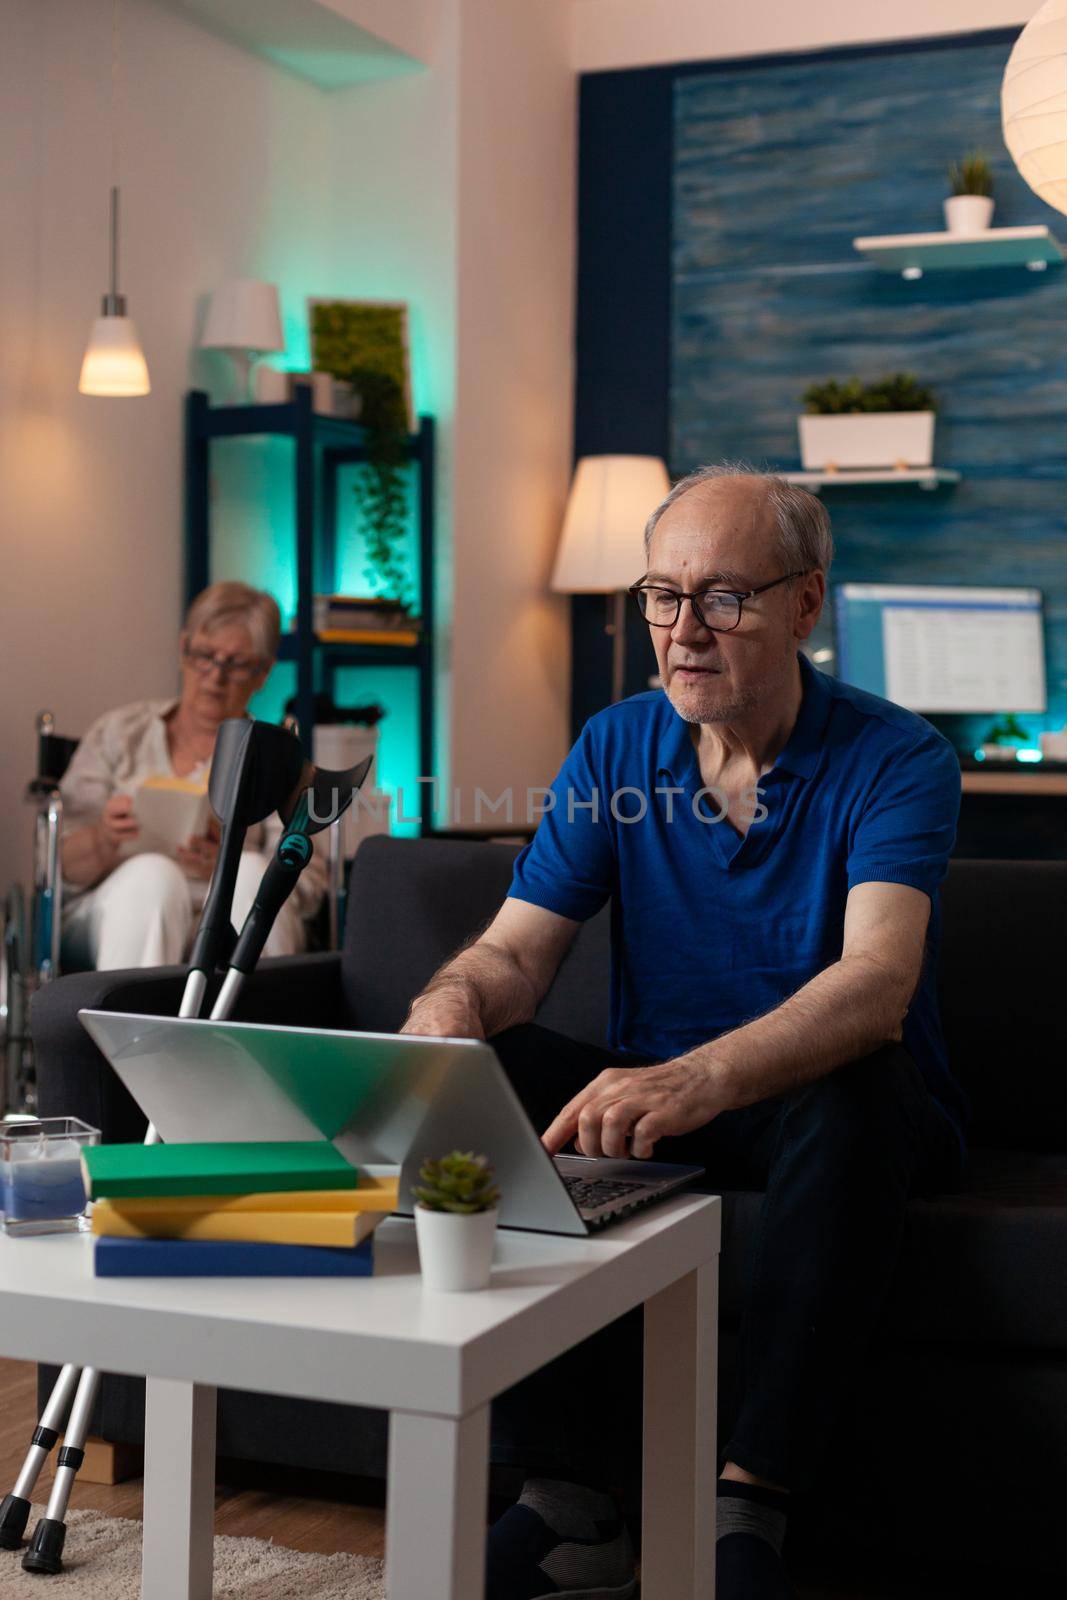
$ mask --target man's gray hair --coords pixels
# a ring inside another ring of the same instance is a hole
[[[725,462],[699,469],[678,481],[649,517],[645,531],[645,548],[647,557],[656,527],[666,510],[691,489],[703,484],[734,477],[750,478],[762,485],[776,521],[778,553],[786,571],[829,570],[833,555],[833,543],[829,515],[818,497],[772,473],[761,472],[746,462]]]

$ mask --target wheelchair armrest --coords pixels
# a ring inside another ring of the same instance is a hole
[[[81,1008],[176,1016],[186,980],[186,968],[173,967],[70,974],[44,985],[33,998],[30,1020],[37,1075],[38,1114],[42,1116],[74,1115],[99,1128],[107,1142],[136,1142],[143,1138],[147,1120],[78,1020]],[[235,1020],[334,1027],[341,1026],[340,957],[336,951],[265,960],[246,980],[237,1001]],[[222,981],[217,978],[209,985],[204,1011],[206,1015]]]

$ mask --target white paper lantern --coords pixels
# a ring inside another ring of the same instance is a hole
[[[1016,41],[1005,70],[1001,94],[1002,124],[1005,143],[1022,177],[1041,199],[1067,215],[1067,0],[1047,0]]]

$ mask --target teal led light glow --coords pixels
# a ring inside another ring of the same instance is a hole
[[[418,743],[419,721],[418,676],[415,667],[351,667],[336,672],[334,695],[338,705],[378,702],[385,708],[386,714],[377,725],[379,736],[378,756],[375,768],[375,784],[394,796],[390,830],[394,835],[417,836],[419,832],[420,797]],[[403,817],[410,820],[399,820],[401,791]]]

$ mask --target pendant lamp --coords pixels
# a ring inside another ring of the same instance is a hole
[[[143,396],[150,392],[149,374],[134,322],[126,313],[126,302],[118,287],[119,202],[118,167],[119,9],[119,0],[113,0],[112,27],[112,98],[111,102],[113,182],[110,191],[109,242],[110,272],[108,292],[103,296],[101,314],[93,322],[81,369],[79,390],[82,394],[111,397]]]

